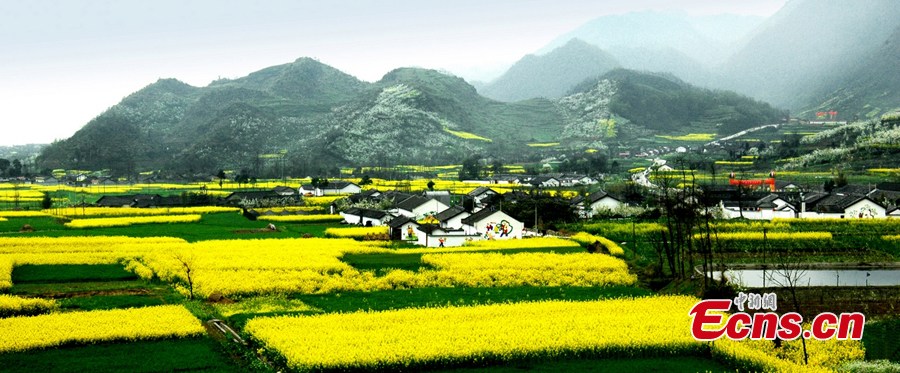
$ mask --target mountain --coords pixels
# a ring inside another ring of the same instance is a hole
[[[723,66],[721,75],[726,80],[719,87],[731,89],[792,110],[800,110],[810,102],[822,102],[826,100],[814,96],[826,87],[835,88],[859,68],[867,69],[871,58],[885,43],[900,24],[900,8],[894,0],[873,0],[849,2],[841,0],[792,0],[757,28],[738,51],[733,54]]]
[[[626,131],[633,140],[656,133],[668,134],[690,130],[711,130],[721,135],[734,133],[757,125],[780,122],[786,114],[769,105],[732,92],[707,90],[693,86],[669,74],[658,74],[644,73],[621,69],[617,69],[592,82],[586,82],[576,87],[570,95],[560,101],[565,102],[581,95],[587,95],[589,99],[583,100],[588,105],[597,105],[600,100],[596,94],[598,89],[610,91],[607,102],[602,102],[610,114],[623,119],[633,127],[631,131]],[[570,113],[579,113],[580,107],[570,107]]]
[[[706,84],[710,79],[708,70],[725,60],[732,51],[732,46],[763,21],[762,17],[733,15],[691,16],[681,12],[637,12],[599,17],[557,38],[538,53],[547,53],[575,38],[596,46],[609,53],[619,61],[623,67],[630,69],[672,73],[680,78],[696,84]]]
[[[264,69],[239,79],[215,82],[206,87],[193,87],[173,79],[162,79],[129,96],[94,119],[68,139],[56,142],[45,148],[37,161],[44,168],[109,169],[114,175],[129,175],[148,170],[165,170],[176,175],[210,174],[219,169],[245,170],[259,177],[287,174],[318,174],[341,167],[456,163],[475,154],[516,162],[555,152],[602,149],[610,143],[626,145],[660,133],[685,133],[694,129],[732,131],[772,121],[783,114],[769,106],[729,92],[718,92],[697,88],[670,75],[615,70],[588,81],[559,99],[530,99],[509,104],[484,97],[462,79],[433,70],[405,67],[389,72],[379,82],[365,83],[311,59],[300,59],[291,64]],[[528,146],[540,142],[546,146]]]
[[[871,53],[859,62],[856,67],[848,67],[848,73],[843,75],[834,85],[827,85],[821,88],[813,97],[807,111],[799,115],[810,117],[816,112],[833,110],[838,112],[841,118],[860,119],[876,117],[882,113],[900,110],[900,63],[900,27],[898,27],[884,44],[877,50]]]
[[[609,54],[596,47],[576,38],[544,55],[527,55],[516,63],[501,76],[478,90],[478,92],[489,98],[508,102],[540,97],[549,98],[558,98],[562,96],[578,83],[590,78],[595,78],[619,66],[618,62]]]

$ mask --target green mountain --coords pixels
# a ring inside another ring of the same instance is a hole
[[[271,176],[275,169],[290,175],[313,174],[343,166],[386,166],[398,164],[454,164],[474,154],[496,157],[510,163],[550,152],[602,149],[609,143],[626,144],[657,133],[687,132],[698,126],[731,130],[774,121],[782,114],[769,106],[731,93],[702,90],[670,76],[615,70],[581,85],[578,89],[556,100],[536,99],[507,103],[485,98],[461,78],[426,69],[404,68],[393,70],[376,83],[364,83],[312,59],[300,59],[293,63],[265,69],[239,79],[215,82],[207,87],[192,87],[173,79],[161,80],[133,94],[88,123],[71,138],[50,144],[38,158],[41,168],[109,169],[116,175],[129,175],[148,170],[165,170],[178,175],[208,174],[219,169],[245,169],[258,176]],[[549,146],[527,146],[531,143],[545,143]]]
[[[749,37],[741,49],[732,55],[722,68],[723,83],[716,86],[734,90],[795,111],[803,109],[811,102],[820,103],[826,100],[816,94],[827,88],[835,90],[858,69],[866,69],[877,75],[878,70],[871,65],[873,53],[877,53],[900,24],[900,8],[895,0],[873,0],[849,2],[841,0],[792,0],[767,20]]]
[[[605,16],[597,18],[557,38],[540,50],[540,54],[548,53],[574,39],[578,39],[602,49],[614,57],[626,69],[671,73],[689,83],[706,85],[716,80],[711,76],[711,69],[726,59],[733,51],[734,45],[764,20],[760,17],[724,14],[709,16],[693,16],[682,12],[666,11],[647,11]]]
[[[807,110],[799,115],[812,118],[816,112],[833,110],[839,112],[839,118],[857,119],[876,118],[881,114],[900,110],[900,44],[900,27],[897,27],[891,36],[878,50],[871,53],[857,65],[849,68],[849,72],[834,84],[823,87],[815,94]]]
[[[518,101],[531,98],[560,98],[574,86],[589,78],[595,78],[619,66],[614,57],[596,47],[578,39],[572,39],[564,45],[557,48],[545,55],[528,55],[521,59],[500,77],[483,87],[478,92],[487,97],[502,101]]]

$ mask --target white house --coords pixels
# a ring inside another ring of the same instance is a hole
[[[548,188],[558,187],[561,186],[560,180],[554,177],[550,176],[539,176],[535,177],[528,181],[533,187]]]
[[[351,182],[343,181],[330,181],[326,185],[318,187],[308,184],[301,185],[298,191],[300,195],[307,196],[341,195],[346,194],[353,194],[360,193],[361,189],[359,185]]]
[[[397,212],[398,214],[418,220],[422,219],[428,216],[432,216],[436,215],[440,212],[445,210],[450,207],[436,199],[417,196],[412,196],[396,204]]]
[[[801,207],[800,217],[805,218],[882,218],[887,216],[887,208],[865,196],[852,195],[811,193],[804,197]]]
[[[414,242],[418,241],[418,235],[416,229],[421,225],[414,220],[405,216],[399,216],[388,222],[388,226],[390,227],[391,231],[390,235],[392,240]]]
[[[495,207],[491,207],[479,211],[466,218],[462,219],[462,228],[467,235],[478,235],[486,239],[498,239],[521,238],[524,224]]]
[[[482,236],[468,234],[462,229],[443,228],[435,224],[423,224],[415,228],[417,235],[417,244],[422,246],[431,247],[439,247],[443,246],[447,247],[463,245],[466,241],[478,240]]]
[[[359,208],[350,208],[340,213],[340,214],[348,224],[353,224],[365,226],[377,226],[384,225],[395,217],[384,211]]]
[[[886,212],[886,216],[892,218],[900,218],[900,207],[892,207],[894,208],[890,209]]]
[[[492,189],[488,187],[477,187],[472,191],[466,194],[469,198],[470,196],[476,205],[480,205],[484,203],[487,199],[494,195],[497,195],[498,193]]]
[[[624,201],[609,194],[603,191],[599,191],[589,195],[586,197],[579,196],[572,199],[571,204],[575,209],[579,217],[584,218],[592,218],[598,211],[605,210],[611,211],[627,205]]]
[[[447,209],[434,216],[439,221],[442,228],[454,228],[458,229],[462,227],[462,220],[472,215],[461,206],[455,206]]]

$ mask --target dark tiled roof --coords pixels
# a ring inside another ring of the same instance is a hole
[[[497,192],[492,189],[488,187],[485,187],[481,186],[476,188],[472,191],[467,194],[469,196],[476,197],[480,195],[488,192],[492,192],[493,194],[497,194]]]
[[[134,203],[134,195],[112,196],[107,196],[105,195],[98,199],[96,203],[97,206],[128,206]]]
[[[341,180],[337,180],[339,181],[329,181],[327,185],[324,186],[320,189],[338,189],[336,190],[342,189],[350,185],[356,185],[356,184],[349,182]]]
[[[427,234],[431,234],[436,231],[451,232],[458,232],[463,230],[461,229],[455,229],[441,228],[441,226],[437,224],[422,224],[416,229]]]
[[[501,211],[497,206],[490,206],[479,211],[463,219],[462,218],[462,223],[467,225],[471,225],[486,218],[496,212]]]
[[[283,197],[278,194],[272,190],[266,190],[262,191],[242,191],[234,192],[229,195],[224,199],[227,201],[238,201],[244,199],[276,198]]]
[[[391,228],[399,228],[403,226],[403,225],[411,222],[414,224],[419,225],[415,220],[406,216],[401,216],[391,220],[388,224]]]
[[[381,210],[368,209],[360,208],[350,208],[342,212],[346,214],[364,217],[374,219],[381,219],[385,217],[391,215],[386,212]]]
[[[409,211],[411,211],[416,208],[433,200],[428,198],[417,196],[412,196],[396,204],[397,208]]]
[[[446,221],[463,213],[467,211],[461,206],[455,206],[447,209],[439,213],[434,216],[437,220],[442,222]]]
[[[900,192],[900,183],[892,182],[883,182],[885,183],[880,183],[876,184],[876,188],[880,190],[885,191]]]
[[[837,194],[852,194],[863,195],[867,194],[872,191],[872,187],[868,185],[854,184],[849,184],[844,186],[835,188],[830,192]]]

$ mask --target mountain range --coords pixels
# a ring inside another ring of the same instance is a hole
[[[849,3],[838,0],[792,0],[769,19],[736,16],[694,17],[679,13],[651,12],[601,17],[557,38],[545,48],[523,58],[500,77],[476,88],[459,77],[421,68],[399,68],[370,84],[309,57],[267,68],[237,79],[220,79],[204,87],[194,87],[173,79],[162,79],[136,92],[92,120],[70,138],[46,146],[38,160],[44,168],[110,169],[121,175],[144,170],[163,169],[183,174],[208,173],[220,168],[261,170],[275,162],[290,174],[312,174],[337,167],[456,163],[475,154],[511,162],[539,159],[548,154],[591,151],[651,143],[656,134],[716,132],[727,135],[752,126],[782,121],[789,109],[796,116],[814,118],[817,111],[839,111],[842,119],[874,118],[900,107],[897,86],[900,70],[900,8],[891,0],[871,0]]]
[[[524,57],[499,78],[482,86],[479,91],[488,97],[506,101],[537,97],[552,97],[572,86],[571,81],[597,78],[599,70],[608,70],[613,64],[633,70],[670,73],[690,83],[709,88],[735,91],[789,110],[799,116],[812,120],[818,111],[837,111],[844,114],[843,119],[871,118],[900,107],[900,93],[892,89],[898,66],[895,47],[900,43],[900,9],[893,0],[870,0],[851,3],[839,0],[793,0],[768,19],[730,15],[697,17],[675,12],[646,12],[600,17],[559,37],[535,54]],[[558,66],[563,61],[591,61],[601,54],[607,58],[593,65],[573,64],[569,70]],[[537,89],[522,89],[511,95],[509,86],[533,88],[533,82],[550,81]],[[560,71],[566,71],[566,79],[554,79]],[[585,44],[599,48],[590,50]]]
[[[609,143],[625,144],[660,133],[681,132],[698,125],[730,131],[780,120],[784,114],[766,104],[733,93],[703,90],[671,76],[617,69],[578,85],[558,100],[541,98],[508,103],[485,98],[463,79],[432,70],[405,67],[390,72],[377,82],[368,84],[308,57],[291,63],[267,68],[238,79],[216,81],[206,87],[194,87],[173,79],[162,79],[131,95],[94,119],[70,138],[49,145],[38,160],[45,168],[109,169],[118,174],[132,174],[140,170],[165,169],[187,174],[210,172],[220,168],[258,170],[261,163],[277,158],[291,174],[314,173],[339,166],[384,166],[398,164],[452,164],[476,153],[512,162],[549,151],[562,152],[604,149]]]

